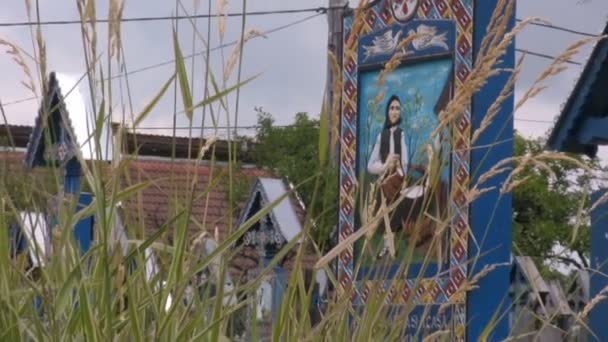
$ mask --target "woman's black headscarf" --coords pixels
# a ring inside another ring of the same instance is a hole
[[[385,121],[384,128],[381,134],[380,149],[380,155],[382,162],[386,162],[386,159],[388,156],[390,148],[390,127],[397,126],[393,133],[394,153],[401,156],[401,141],[400,141],[402,132],[401,128],[397,127],[401,124],[401,115],[397,122],[393,124],[390,120],[389,115],[390,106],[392,102],[396,100],[401,104],[400,98],[396,95],[392,95],[389,99],[387,103],[385,115]]]

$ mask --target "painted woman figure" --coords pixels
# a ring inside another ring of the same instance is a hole
[[[397,95],[392,95],[388,101],[385,116],[385,123],[382,132],[378,135],[367,165],[367,169],[370,174],[381,176],[386,173],[392,174],[394,170],[404,177],[407,172],[408,158],[408,151],[403,130],[399,126],[401,123],[401,101]]]
[[[378,135],[367,165],[367,172],[379,176],[380,188],[387,206],[398,198],[404,181],[408,183],[408,169],[416,169],[425,172],[417,167],[409,164],[409,153],[403,129],[399,127],[401,123],[401,101],[396,94],[389,98],[386,109],[385,122],[382,132]],[[407,193],[390,216],[390,227],[393,232],[403,232],[408,236],[412,235],[417,220],[421,214],[425,191],[425,186],[418,184],[405,187]],[[419,236],[416,245],[423,240],[427,240],[428,236]],[[420,235],[428,235],[429,230],[425,229]],[[378,197],[378,208],[383,197]]]
[[[393,95],[388,99],[385,115],[385,121],[383,129],[377,138],[369,159],[367,166],[367,170],[371,174],[379,176],[380,188],[387,205],[390,205],[399,195],[400,190],[408,172],[408,147],[406,143],[405,134],[403,130],[400,126],[402,120],[401,115],[401,101],[397,95]],[[411,210],[411,201],[402,201],[391,215],[390,225],[392,231],[399,231],[403,224],[405,218],[404,213]],[[382,197],[378,197],[377,206],[379,207]]]

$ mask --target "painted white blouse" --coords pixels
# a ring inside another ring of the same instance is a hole
[[[377,175],[381,175],[384,171],[387,166],[387,163],[382,162],[380,155],[380,148],[382,131],[377,137],[374,147],[371,154],[367,165],[367,169],[369,173]],[[408,160],[408,151],[407,146],[405,142],[405,136],[402,130],[400,141],[401,141],[401,165],[404,176],[407,172]],[[389,156],[395,154],[395,150],[394,143],[393,134],[396,127],[392,127],[390,130],[390,135]]]

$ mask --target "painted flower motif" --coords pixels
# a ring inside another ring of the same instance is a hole
[[[64,161],[66,160],[69,153],[69,147],[64,143],[60,143],[57,150],[58,159],[62,161]]]
[[[276,231],[274,231],[274,243],[278,245],[283,243],[284,241],[283,237],[280,232]]]

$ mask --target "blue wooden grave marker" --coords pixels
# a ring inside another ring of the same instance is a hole
[[[603,290],[608,287],[608,202],[604,202],[597,207],[591,214],[592,229],[591,232],[591,249],[590,294],[590,299],[594,298]],[[592,334],[590,334],[593,340],[597,337],[600,341],[604,338],[608,338],[608,302],[604,299],[594,306],[589,317],[589,324]],[[594,192],[591,197],[592,203],[596,203],[608,190],[608,189],[603,189]]]
[[[596,44],[571,94],[565,104],[551,133],[547,142],[547,149],[580,154],[584,154],[592,158],[596,157],[599,145],[608,145],[608,98],[605,93],[608,88],[608,42],[605,38]],[[590,299],[596,297],[602,289],[608,287],[607,267],[608,257],[607,253],[608,239],[608,208],[607,204],[602,204],[592,212],[591,231],[591,242]],[[608,336],[608,304],[604,301],[595,306],[589,316],[590,339],[602,341]],[[594,192],[591,197],[594,204],[608,189],[604,188]],[[601,34],[608,35],[608,22]]]
[[[339,242],[344,241],[365,223],[369,216],[367,208],[378,207],[381,197],[371,193],[373,183],[380,177],[385,180],[381,188],[390,205],[391,182],[408,181],[407,195],[388,222],[394,235],[396,259],[387,258],[393,252],[383,237],[384,221],[367,243],[360,242],[342,252],[337,261],[338,280],[341,291],[353,290],[352,301],[355,307],[362,308],[375,290],[386,293],[388,304],[398,312],[408,303],[417,304],[403,328],[405,339],[418,339],[448,326],[450,341],[477,341],[486,327],[491,326],[490,340],[503,340],[509,334],[509,268],[499,268],[482,278],[475,290],[464,291],[465,282],[487,265],[509,263],[511,255],[511,197],[492,190],[470,205],[466,205],[465,194],[478,178],[498,162],[513,155],[511,143],[496,144],[497,140],[511,142],[513,134],[512,97],[504,102],[493,122],[472,145],[471,134],[479,127],[487,111],[507,82],[509,75],[504,74],[490,79],[473,97],[471,105],[449,126],[435,135],[431,133],[440,125],[438,115],[464,85],[472,69],[496,5],[494,1],[440,0],[376,0],[363,10],[362,21],[355,22],[354,14],[344,18],[343,78],[341,112]],[[446,236],[433,239],[435,223],[421,212],[450,221]],[[514,67],[514,48],[511,44],[498,67],[510,68]],[[432,146],[440,165],[429,166],[425,144]],[[389,74],[382,74],[384,64],[396,57],[401,64]],[[502,175],[484,183],[484,187],[500,187],[506,176]],[[424,35],[405,46],[399,46],[405,37],[416,33]],[[409,255],[414,256],[406,274],[400,273],[400,267]],[[436,168],[435,181],[428,181],[427,168]],[[383,173],[387,167],[395,170],[389,180]],[[470,232],[481,243],[477,246],[469,242]],[[431,262],[423,263],[424,255],[430,255]],[[426,210],[420,203],[432,203]],[[514,18],[510,18],[509,27],[513,26]],[[391,162],[390,154],[397,156]]]
[[[297,238],[302,230],[303,220],[295,205],[295,200],[289,197],[287,188],[282,179],[259,177],[254,183],[237,223],[240,226],[255,215],[263,208],[286,196],[266,215],[257,222],[237,241],[236,245],[242,247],[250,247],[255,249],[260,259],[259,270],[268,267],[279,251],[290,241]],[[287,271],[282,264],[283,260],[278,264],[274,266],[272,274],[266,279],[258,289],[259,301],[258,305],[265,311],[269,311],[267,317],[259,318],[256,313],[252,319],[259,319],[264,322],[272,324],[277,321],[282,298],[286,292],[288,280]]]
[[[75,135],[56,74],[52,72],[49,76],[46,92],[37,115],[34,128],[28,144],[25,159],[26,166],[30,169],[37,167],[61,167],[64,171],[64,185],[63,193],[78,197],[77,212],[92,202],[92,193],[82,193],[80,188],[81,166],[76,156],[76,152],[80,147],[75,139]],[[74,229],[74,235],[79,244],[81,254],[85,253],[90,247],[93,237],[93,229],[94,217],[90,216],[83,219],[77,223]],[[76,113],[81,116],[86,113]]]

